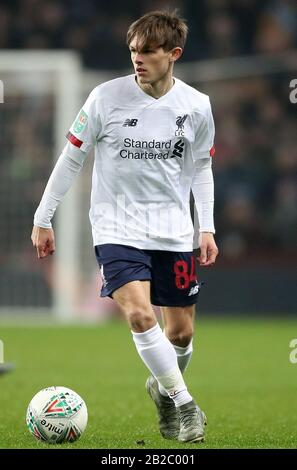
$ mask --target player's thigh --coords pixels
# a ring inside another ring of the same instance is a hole
[[[116,290],[112,293],[112,297],[123,310],[128,310],[136,306],[146,308],[150,306],[150,281],[139,281],[138,280],[134,281],[128,282]]]
[[[194,332],[195,309],[195,305],[190,305],[183,307],[161,307],[161,311],[165,333],[169,340],[174,344],[178,346],[185,347],[189,344],[193,336]]]
[[[150,281],[133,281],[125,284],[113,292],[112,297],[116,302],[124,314],[131,328],[136,332],[141,332],[151,328],[155,325],[157,321],[150,300]]]

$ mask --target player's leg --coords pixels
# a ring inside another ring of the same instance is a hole
[[[182,378],[180,373],[174,348],[168,340],[157,322],[150,300],[150,283],[146,281],[142,282],[138,281],[134,281],[126,284],[113,293],[113,297],[123,312],[131,329],[136,348],[140,356],[153,375],[149,379],[153,384],[153,389],[147,387],[150,394],[157,394],[156,398],[158,402],[160,429],[162,436],[167,439],[177,438],[179,433],[179,422],[174,401],[168,395],[174,387],[175,400],[186,402],[191,400],[184,384],[180,379]],[[166,397],[160,396],[158,390],[158,386],[162,386]]]
[[[142,333],[156,326],[157,320],[150,301],[150,281],[131,281],[118,288],[112,293],[112,297],[120,308],[132,331],[136,333]]]
[[[133,338],[138,352],[143,361],[154,376],[172,398],[176,406],[180,406],[192,400],[191,396],[187,390],[182,375],[178,366],[176,355],[174,348],[160,327],[156,319],[150,300],[150,281],[134,281],[127,283],[113,292],[112,296],[124,314],[132,331]]]
[[[162,318],[164,327],[164,332],[166,336],[172,344],[175,350],[179,367],[182,373],[183,374],[190,361],[193,350],[192,341],[194,330],[194,324],[195,306],[193,305],[183,307],[161,307]],[[159,386],[159,392],[166,397],[167,393],[160,383]]]
[[[195,306],[200,286],[197,279],[195,269],[195,258],[191,252],[182,253],[166,252],[155,252],[154,257],[153,269],[154,276],[152,280],[152,300],[154,304],[162,306],[162,313],[165,329],[166,336],[171,340],[180,363],[180,369],[184,371],[189,362],[192,352],[192,339],[194,328],[194,318]],[[179,420],[179,430],[178,439],[181,441],[198,441],[203,440],[205,416],[194,400],[182,406],[177,408]],[[159,407],[160,397],[165,397],[165,391],[159,383],[159,387],[151,376],[147,382],[147,388],[155,393],[150,393],[156,405],[160,416],[160,412]]]
[[[196,274],[195,257],[192,252],[164,252],[162,253],[154,253],[156,258],[153,267],[157,266],[154,271],[155,276],[152,281],[152,298],[155,303],[161,305],[161,309],[164,331],[167,337],[174,346],[177,356],[180,369],[184,372],[191,358],[193,349],[192,344],[192,340],[194,332],[195,306],[197,301],[200,287]],[[166,303],[172,306],[165,306]]]
[[[195,311],[195,305],[192,305],[184,307],[161,307],[162,316],[165,334],[173,345],[177,356],[178,364],[182,373],[185,371],[191,359],[193,351],[193,342]],[[205,414],[193,401],[192,406],[188,405],[188,409],[185,410],[186,414],[180,414],[180,427],[178,439],[182,441],[187,441],[189,435],[196,435],[204,436],[204,427],[207,423],[207,419]],[[166,392],[159,383],[159,392],[164,396]],[[191,419],[189,419],[189,415],[191,415]],[[188,424],[192,422],[190,426]]]
[[[153,377],[150,377],[147,382],[147,387],[151,396],[155,403],[158,411],[160,428],[167,428],[169,423],[171,427],[171,434],[175,433],[175,437],[182,441],[197,440],[202,440],[204,436],[204,426],[206,423],[206,417],[203,411],[199,409],[194,401],[183,407],[182,414],[178,408],[173,409],[173,406],[166,402],[167,393],[160,383],[156,383]],[[164,329],[165,334],[172,344],[175,350],[179,367],[183,374],[190,361],[193,352],[192,341],[194,330],[194,325],[195,305],[183,307],[161,307]]]
[[[178,363],[182,373],[185,371],[191,358],[193,350],[192,341],[194,333],[195,305],[191,305],[183,307],[161,307],[161,311],[165,334],[174,347],[177,355]]]
[[[182,373],[185,371],[191,359],[193,350],[193,344],[192,340],[194,332],[195,304],[183,307],[161,307],[161,311],[165,334],[174,347],[177,357],[179,367]],[[159,388],[160,392],[165,395],[165,391],[160,385]]]
[[[176,352],[179,367],[183,375],[191,359],[193,351],[194,319],[195,321],[195,305],[191,305],[184,307],[161,307],[161,311],[165,334],[173,345]],[[205,413],[201,412],[204,424],[205,426],[207,423],[207,419]],[[166,395],[166,392],[159,383],[159,390],[162,395]]]
[[[178,365],[174,348],[158,324],[151,305],[150,296],[151,263],[150,254],[144,251],[129,247],[111,244],[94,247],[103,279],[102,296],[110,296],[116,301],[129,323],[137,350],[142,359],[157,381],[162,384],[168,395],[171,394],[175,405],[180,406],[191,401],[192,397],[188,392]]]

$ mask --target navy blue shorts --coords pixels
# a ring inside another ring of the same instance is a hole
[[[155,250],[144,250],[125,245],[113,244],[105,244],[95,246],[96,257],[99,264],[103,282],[101,293],[102,297],[108,296],[112,298],[112,293],[117,289],[129,282],[137,280],[147,280],[151,281],[151,304],[158,306],[178,307],[196,304],[201,285],[198,281],[196,271],[196,258],[192,252],[179,252]]]

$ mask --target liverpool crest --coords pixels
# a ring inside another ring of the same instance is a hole
[[[177,130],[176,128],[175,135],[178,136],[184,136],[184,124],[188,116],[187,114],[183,116],[178,116],[176,120]]]

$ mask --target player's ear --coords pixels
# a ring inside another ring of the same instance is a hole
[[[181,47],[176,47],[171,50],[171,55],[170,62],[174,62],[178,60],[181,57],[183,50]]]

